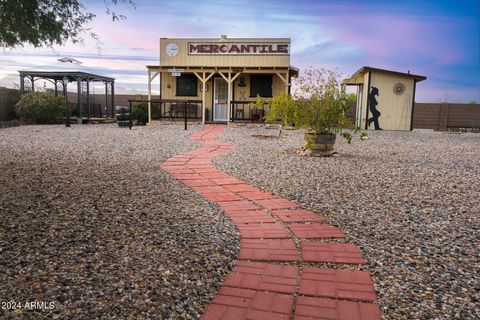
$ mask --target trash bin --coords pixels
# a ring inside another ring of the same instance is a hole
[[[129,127],[130,125],[130,108],[125,106],[116,106],[116,119],[119,127]]]

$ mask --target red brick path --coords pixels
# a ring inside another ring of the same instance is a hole
[[[190,137],[204,147],[171,158],[163,164],[162,168],[191,188],[219,206],[237,226],[241,236],[239,260],[206,310],[201,319],[206,320],[271,320],[285,319],[306,320],[326,319],[345,320],[381,319],[380,311],[376,303],[376,294],[369,272],[341,269],[343,264],[364,264],[365,260],[355,245],[341,242],[329,243],[328,238],[345,239],[345,234],[336,227],[323,223],[323,218],[310,211],[301,209],[299,204],[279,197],[248,184],[214,168],[211,162],[216,156],[227,154],[233,150],[235,146],[217,140],[216,136],[223,131],[224,127],[211,125]],[[314,263],[334,263],[339,265],[336,269],[304,266],[303,262]]]

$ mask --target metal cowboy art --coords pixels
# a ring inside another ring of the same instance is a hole
[[[372,117],[367,120],[368,126],[370,126],[373,121],[375,130],[382,130],[380,127],[379,122],[379,118],[382,114],[376,108],[378,104],[377,100],[376,100],[375,96],[379,95],[379,89],[375,87],[371,87],[371,91],[368,97],[369,108],[371,113],[372,113]]]

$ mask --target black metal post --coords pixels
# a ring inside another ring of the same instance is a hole
[[[70,127],[70,117],[69,110],[68,97],[67,90],[68,78],[65,77],[63,80],[63,84],[64,94],[66,106],[66,122],[65,126],[68,127]]]
[[[160,111],[159,115],[161,121],[166,108],[165,106],[165,102],[160,99],[158,103],[159,103],[159,113]],[[162,108],[163,105],[163,110]],[[152,105],[153,107],[153,104]]]
[[[129,113],[130,111],[129,120],[129,127],[131,131],[132,128],[132,115],[133,117],[132,110],[132,102],[133,101],[129,100]]]
[[[110,109],[109,107],[108,109],[108,82],[105,81],[104,84],[105,82],[105,106],[106,118],[108,118],[108,113]],[[114,118],[115,118],[115,116],[112,112],[111,117]]]
[[[77,123],[79,124],[83,124],[83,107],[82,94],[81,81],[82,81],[80,77],[78,77],[77,80],[77,104],[78,108]]]
[[[66,127],[70,127],[70,115],[69,110],[68,97],[69,96],[65,95],[66,105]]]
[[[184,130],[187,130],[187,102],[184,102]]]
[[[88,112],[87,119],[88,117],[88,123],[90,123],[91,112],[90,99],[90,88],[89,86],[90,80],[88,77],[86,80],[86,90],[87,92],[86,101]]]
[[[115,106],[115,95],[114,86],[114,82],[112,79],[111,86],[111,105],[112,115],[114,114]]]
[[[25,90],[25,82],[24,75],[20,75],[20,94],[23,95]]]

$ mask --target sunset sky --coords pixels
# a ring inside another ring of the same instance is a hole
[[[88,10],[97,14],[97,18],[90,25],[103,41],[99,49],[96,42],[85,34],[85,43],[81,45],[68,44],[63,47],[36,49],[29,47],[13,50],[3,49],[0,61],[0,86],[13,87],[19,80],[17,70],[25,70],[54,63],[58,57],[69,56],[81,61],[85,66],[97,69],[99,73],[116,78],[116,91],[132,90],[147,91],[146,65],[159,64],[159,37],[218,37],[223,34],[231,38],[240,37],[291,37],[291,64],[301,70],[307,67],[319,67],[336,68],[346,77],[365,66],[423,75],[429,78],[417,85],[417,101],[422,102],[461,102],[480,101],[480,11],[478,0],[442,1],[417,0],[381,1],[372,0],[356,1],[294,1],[278,0],[274,1],[248,0],[237,1],[193,0],[184,1],[136,0],[136,9],[123,4],[113,8],[116,12],[127,16],[126,20],[114,23],[105,13],[103,1],[84,1]]]

